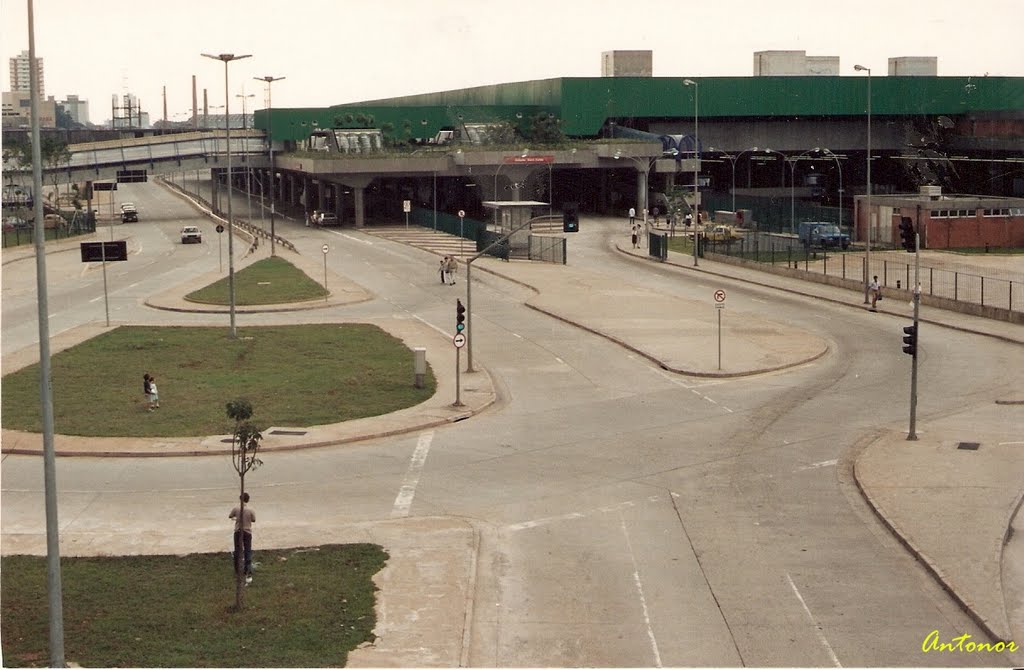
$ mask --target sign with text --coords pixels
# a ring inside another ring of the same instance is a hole
[[[119,241],[97,242],[84,242],[80,244],[82,262],[123,261],[127,261],[127,246],[124,240]]]
[[[502,161],[506,164],[544,164],[553,163],[556,158],[552,155],[539,155],[537,156],[519,156],[505,157]]]

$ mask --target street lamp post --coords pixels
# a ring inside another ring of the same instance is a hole
[[[225,54],[213,55],[203,53],[204,57],[222,61],[224,65],[225,81],[225,123],[226,145],[227,185],[228,194],[227,201],[227,208],[229,271],[229,301],[230,323],[230,336],[235,339],[236,333],[233,240],[233,226],[231,188],[231,159],[229,103],[230,99],[229,88],[228,66],[231,61],[243,59],[251,56],[247,55],[237,56],[233,54]]]
[[[730,161],[731,165],[731,170],[732,176],[730,192],[731,196],[731,211],[735,213],[736,209],[735,192],[735,171],[736,161],[739,156],[734,156],[727,153],[714,147],[709,147],[709,152],[718,152],[722,154],[722,157]]]
[[[267,140],[269,148],[269,163],[271,210],[271,218],[270,216],[271,229],[270,233],[271,239],[271,256],[276,255],[275,216],[276,194],[276,177],[274,169],[274,155],[272,139],[272,104],[271,91],[273,82],[282,80],[286,77],[274,77],[269,75],[262,77],[254,77],[255,80],[264,81],[267,85],[267,105],[268,109],[267,122]]]
[[[837,220],[837,224],[841,230],[842,224],[843,185],[841,163],[839,157],[833,152],[827,148],[821,148],[820,151],[835,160],[837,166],[839,179],[838,180],[838,190],[839,202]]]
[[[699,186],[698,182],[699,160],[699,110],[698,83],[690,79],[684,79],[684,86],[694,86],[694,161],[693,176],[694,198],[693,213],[694,235],[693,244],[694,258],[694,267],[698,267],[698,223],[700,219],[699,212]]]
[[[791,233],[793,233],[795,214],[795,210],[794,206],[795,202],[794,195],[794,176],[795,168],[791,161],[790,157],[779,151],[768,148],[762,150],[767,153],[777,154],[783,158],[782,182],[782,186],[784,189],[785,175],[785,167],[790,165],[791,171]]]
[[[246,156],[247,163],[245,172],[246,176],[247,217],[247,221],[250,225],[252,221],[251,210],[251,189],[250,185],[251,179],[251,169],[248,163],[248,157]],[[243,131],[247,131],[247,112],[246,99],[255,97],[255,94],[246,94],[236,94],[237,97],[242,99],[243,115]],[[231,189],[229,185],[229,195]]]
[[[864,296],[864,304],[869,304],[869,283],[868,279],[870,271],[871,223],[871,196],[872,192],[871,171],[871,69],[858,64],[854,66],[854,71],[867,71],[867,119],[866,182],[866,210],[865,265],[863,274]]]
[[[493,181],[493,192],[495,201],[499,201],[497,188],[498,180],[498,176],[502,168],[509,163],[503,162],[496,170]],[[499,208],[495,206],[495,226],[500,229],[499,221],[498,220]],[[520,158],[526,158],[528,154],[529,149],[527,148],[521,153]]]

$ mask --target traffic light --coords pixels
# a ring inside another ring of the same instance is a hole
[[[903,352],[912,356],[916,357],[917,343],[917,325],[911,325],[903,328],[904,335],[903,340]]]
[[[563,207],[563,232],[579,232],[578,211],[576,203],[565,203]]]
[[[461,333],[465,328],[465,308],[461,301],[457,299],[457,318],[456,329],[457,333]]]
[[[916,251],[916,234],[913,225],[913,220],[909,217],[901,217],[899,228],[902,244],[906,251],[913,253]]]

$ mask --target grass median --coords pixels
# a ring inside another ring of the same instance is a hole
[[[372,324],[316,324],[309,325],[237,328],[237,338],[231,338],[227,327],[121,327],[52,356],[51,367],[55,432],[66,435],[165,437],[230,433],[234,424],[225,416],[225,403],[236,398],[248,399],[255,409],[253,420],[258,426],[314,426],[389,413],[430,399],[437,385],[429,365],[422,389],[414,387],[413,354],[404,343]],[[37,364],[4,376],[0,404],[5,428],[41,433],[38,381],[39,369]],[[160,409],[147,412],[142,393],[143,373],[155,376],[160,395]]]
[[[258,261],[235,273],[235,304],[241,306],[264,305],[307,301],[324,298],[329,293],[325,288],[282,257],[276,256]],[[198,303],[224,305],[229,304],[229,281],[227,276],[186,296],[186,300]]]
[[[234,580],[229,552],[178,556],[62,558],[63,621],[66,659],[83,667],[343,667],[349,651],[374,638],[375,616],[373,575],[383,567],[389,555],[380,547],[369,543],[298,549],[255,551],[254,583],[245,590],[245,608],[234,612]],[[48,663],[48,622],[45,557],[9,556],[1,560],[3,574],[0,619],[4,667],[46,667]]]

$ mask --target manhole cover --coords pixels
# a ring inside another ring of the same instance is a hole
[[[308,431],[288,430],[272,430],[269,434],[276,435],[292,435],[296,436],[305,435]]]
[[[981,443],[971,442],[959,442],[957,448],[964,450],[978,450]]]

